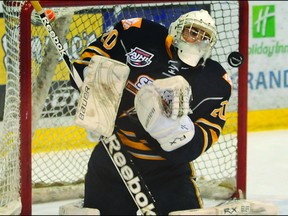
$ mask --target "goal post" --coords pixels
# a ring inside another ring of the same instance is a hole
[[[57,52],[39,18],[29,1],[2,1],[5,24],[5,65],[7,77],[3,120],[0,125],[0,213],[11,214],[20,211],[24,214],[31,214],[32,208],[32,203],[82,197],[84,190],[83,183],[90,154],[95,144],[87,140],[85,130],[74,123],[74,117],[79,96],[78,92],[72,88],[69,82],[69,72]],[[44,9],[52,9],[56,16],[53,26],[60,40],[72,61],[79,58],[81,52],[90,43],[111,27],[119,20],[135,17],[144,17],[162,24],[168,28],[169,24],[185,12],[202,8],[208,10],[215,19],[218,32],[218,40],[212,52],[212,58],[220,62],[230,75],[234,86],[228,112],[227,122],[218,142],[204,154],[193,162],[201,193],[205,197],[215,199],[228,199],[237,195],[240,189],[245,197],[246,189],[246,177],[247,105],[248,53],[248,1],[141,1],[68,1],[61,0],[57,1],[39,1]],[[239,51],[244,57],[244,63],[238,68],[232,67],[228,64],[227,57],[232,51]]]
[[[241,2],[240,0],[239,9],[239,35],[241,35],[239,38],[239,51],[244,57],[244,61],[242,67],[238,72],[238,105],[237,113],[238,111],[237,126],[237,137],[238,141],[237,154],[237,183],[236,197],[240,197],[239,190],[243,192],[245,199],[246,197],[246,188],[247,166],[247,126],[248,104],[248,50],[249,44],[248,40],[249,36],[248,31],[249,33],[249,6],[246,0]]]

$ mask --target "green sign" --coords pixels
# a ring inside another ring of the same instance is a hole
[[[253,38],[262,38],[275,37],[275,5],[263,5],[259,6],[253,6],[252,11],[252,26]]]

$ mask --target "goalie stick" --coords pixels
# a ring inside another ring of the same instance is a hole
[[[128,154],[122,147],[120,140],[116,134],[113,134],[109,137],[105,137],[101,136],[100,140],[112,161],[127,189],[139,210],[136,212],[145,215],[155,215],[160,214],[156,208],[155,200],[144,181],[139,172],[135,166],[132,159]],[[30,1],[35,10],[40,17],[42,23],[45,27],[49,35],[59,54],[64,61],[70,73],[79,90],[83,82],[80,76],[75,68],[71,62],[67,53],[60,41],[48,18],[46,16],[45,11],[40,4],[39,1]]]

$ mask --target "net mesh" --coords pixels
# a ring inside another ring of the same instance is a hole
[[[19,40],[19,11],[18,7],[21,7],[21,1],[13,7],[4,7],[3,10],[4,14],[12,14],[7,18],[6,35],[9,35],[9,39],[3,40],[7,53],[4,59],[7,72],[8,70],[7,76],[4,111],[3,122],[0,122],[0,198],[0,214],[2,211],[1,207],[6,206],[10,203],[16,202],[19,198],[19,190],[20,188],[19,183],[20,179],[19,166],[20,126],[19,121],[20,92],[19,85],[20,81],[19,70],[19,49],[20,45]]]
[[[208,10],[215,19],[218,32],[218,40],[212,54],[212,59],[219,61],[231,76],[234,86],[231,100],[228,110],[228,117],[223,134],[215,145],[194,162],[199,185],[203,196],[230,197],[236,190],[235,179],[237,172],[237,131],[238,69],[231,67],[227,62],[227,58],[230,53],[239,49],[239,3],[235,1],[189,1],[189,2],[129,4],[124,5],[118,4],[113,6],[101,5],[77,7],[70,6],[50,8],[56,13],[56,20],[52,23],[71,60],[77,59],[86,46],[106,31],[112,28],[113,24],[119,20],[135,17],[144,17],[162,24],[168,28],[170,24],[182,14],[189,11],[202,8]],[[58,55],[37,14],[33,11],[30,15],[32,32],[27,33],[31,40],[32,51],[31,55],[32,97],[32,171],[33,198],[34,202],[46,201],[52,197],[55,200],[68,197],[62,191],[56,197],[52,188],[77,185],[78,193],[73,192],[74,196],[83,196],[83,184],[87,163],[91,152],[95,144],[88,141],[85,130],[75,125],[74,120],[79,93],[69,85],[69,73],[64,63]],[[20,143],[19,106],[20,102],[19,87],[22,79],[19,66],[20,59],[19,54],[20,50],[19,27],[21,21],[19,17],[24,1],[18,1],[8,4],[3,4],[6,32],[6,44],[7,50],[5,61],[7,76],[4,119],[1,123],[0,156],[0,208],[19,197],[19,149]],[[37,192],[39,188],[46,188],[46,196]],[[213,194],[210,189],[215,186]],[[211,187],[208,191],[205,186]]]

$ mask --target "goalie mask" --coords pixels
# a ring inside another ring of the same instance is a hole
[[[216,31],[215,22],[206,10],[201,9],[200,11],[195,11],[189,12],[180,16],[175,22],[171,23],[169,29],[169,33],[173,38],[173,44],[177,49],[177,53],[180,59],[185,63],[189,65],[194,67],[201,63],[204,65],[207,58],[211,55],[211,51],[216,42]]]

